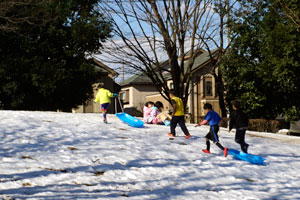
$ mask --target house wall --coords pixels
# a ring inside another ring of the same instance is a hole
[[[216,92],[216,85],[215,80],[213,76],[209,74],[203,75],[200,72],[199,74],[195,74],[192,81],[192,94],[190,98],[191,98],[191,105],[194,105],[191,113],[193,117],[192,121],[196,123],[200,122],[201,118],[205,117],[205,113],[203,107],[205,103],[210,103],[213,107],[214,110],[220,115],[221,115],[221,110],[219,104],[219,100],[218,96]],[[205,78],[208,78],[212,80],[212,95],[210,96],[205,96],[205,92],[204,90],[205,84]]]
[[[94,100],[98,91],[97,87],[98,85],[98,83],[94,83],[96,84],[93,84],[93,90],[94,94],[92,99],[88,100],[84,105],[81,105],[77,108],[72,109],[72,112],[75,113],[100,113],[100,103],[94,103]],[[114,88],[114,80],[111,78],[107,76],[103,76],[99,81],[104,83],[104,87],[114,93],[118,93],[117,88]],[[111,98],[111,103],[108,109],[108,113],[115,113],[115,104],[118,103],[116,98]]]
[[[124,91],[128,90],[129,98],[129,102],[126,104],[124,104],[124,108],[131,108],[133,107],[140,111],[144,110],[143,109],[143,107],[147,100],[146,101],[146,96],[154,93],[158,91],[156,89],[154,86],[150,85],[133,85],[135,86],[124,87],[120,90],[123,91]]]

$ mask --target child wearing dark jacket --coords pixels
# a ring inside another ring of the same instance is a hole
[[[232,101],[233,110],[234,110],[231,114],[230,118],[229,131],[230,132],[235,125],[236,130],[235,141],[241,146],[241,150],[245,153],[247,153],[249,144],[245,143],[245,134],[248,127],[248,118],[245,113],[244,113],[240,107],[240,102],[236,100],[234,101]]]
[[[225,158],[227,156],[228,148],[225,148],[220,144],[218,135],[219,127],[219,122],[221,121],[221,117],[212,109],[212,105],[208,103],[207,103],[205,104],[204,105],[204,109],[206,113],[206,114],[203,121],[202,122],[197,124],[196,127],[199,126],[209,123],[210,129],[206,136],[205,135],[207,148],[202,150],[205,153],[210,153],[210,141],[208,140],[212,140],[224,153]]]

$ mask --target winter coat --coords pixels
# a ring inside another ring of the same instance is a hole
[[[176,110],[174,114],[174,116],[184,116],[184,107],[182,99],[178,97],[173,97],[172,100],[172,104],[176,104]]]
[[[207,115],[203,118],[208,121],[210,126],[218,126],[219,122],[222,120],[220,116],[213,110],[211,110],[206,114]]]
[[[152,111],[152,109],[146,106],[144,106],[143,111],[143,116],[144,122],[148,122],[148,119]]]
[[[111,103],[111,99],[109,98],[112,98],[114,96],[113,93],[112,94],[109,90],[102,88],[100,88],[97,93],[96,97],[94,101],[97,102],[101,103],[99,104]]]
[[[236,110],[231,113],[230,119],[229,130],[231,130],[235,125],[236,129],[247,129],[248,125],[248,118],[244,112],[240,109]]]

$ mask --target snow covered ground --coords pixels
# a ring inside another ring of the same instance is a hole
[[[147,125],[143,128],[133,128],[122,123],[113,115],[108,115],[109,124],[103,124],[101,114],[81,114],[46,112],[6,111],[0,111],[0,198],[5,199],[57,200],[64,199],[118,199],[134,199],[138,200],[149,199],[162,200],[237,199],[300,199],[300,137],[278,135],[267,133],[247,132],[246,141],[250,144],[249,153],[256,154],[266,158],[266,166],[255,165],[242,161],[236,160],[230,155],[225,158],[222,153],[214,144],[211,148],[212,154],[205,154],[200,150],[206,146],[204,137],[208,131],[208,126],[195,127],[191,124],[187,125],[192,137],[188,140],[184,139],[183,134],[178,126],[177,131],[178,137],[170,141],[168,135],[169,127],[156,125]],[[240,150],[239,146],[233,141],[234,134],[222,129],[220,132],[221,142],[225,146]]]

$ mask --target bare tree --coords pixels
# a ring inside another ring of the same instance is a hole
[[[222,50],[224,45],[223,38],[225,24],[223,20],[225,16],[220,17],[221,21],[217,22],[219,9],[216,9],[216,0],[139,0],[141,1],[131,0],[124,1],[116,0],[104,0],[99,5],[100,9],[105,11],[112,18],[114,25],[114,37],[105,50],[111,56],[106,61],[118,63],[127,66],[131,69],[145,73],[152,81],[158,90],[164,98],[170,101],[168,93],[167,81],[171,78],[173,82],[174,89],[178,96],[182,97],[185,105],[187,101],[190,90],[191,74],[192,67],[200,49],[204,49],[210,52],[211,59],[214,59],[214,67],[211,73],[216,77],[218,82],[222,82],[221,72],[217,72],[217,66],[224,51]],[[167,63],[160,63],[163,59],[160,55],[167,55]],[[212,50],[217,48],[221,50],[216,54]],[[220,95],[222,88],[220,86],[219,95],[222,99],[224,94]],[[168,64],[169,68],[163,68],[163,66]],[[225,13],[223,9],[221,14]]]
[[[219,97],[219,105],[222,113],[222,117],[226,117],[227,113],[226,105],[224,97],[225,90],[224,87],[224,83],[221,72],[220,67],[221,62],[229,47],[231,42],[229,38],[230,32],[228,27],[230,24],[230,14],[234,7],[238,8],[237,1],[223,0],[213,0],[214,11],[217,16],[209,28],[203,30],[199,29],[196,34],[196,38],[202,41],[205,46],[205,48],[209,53],[210,58],[212,62],[211,63],[212,67],[210,73],[214,76],[216,83],[216,90]],[[231,34],[231,40],[233,37]]]

